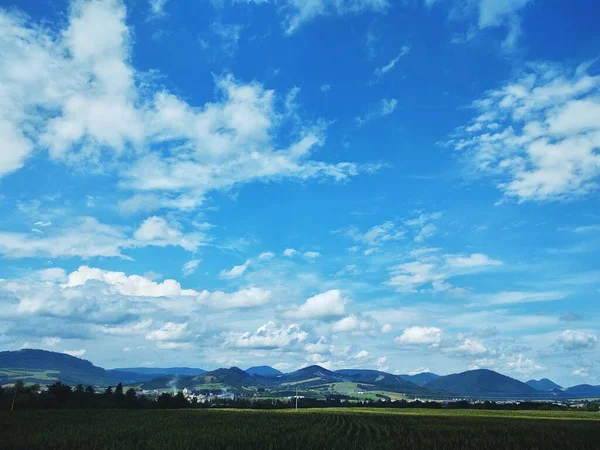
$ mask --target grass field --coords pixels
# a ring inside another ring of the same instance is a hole
[[[524,411],[509,412],[456,410],[371,410],[320,409],[310,410],[251,411],[247,410],[65,410],[0,412],[0,448],[5,449],[67,449],[74,448],[97,449],[167,449],[303,449],[454,449],[597,449],[600,441],[600,415],[595,413]]]

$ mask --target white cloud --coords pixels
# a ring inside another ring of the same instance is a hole
[[[464,356],[467,355],[480,355],[484,354],[488,352],[488,350],[484,344],[476,340],[472,339],[465,339],[457,345],[444,348],[443,351],[447,353]]]
[[[71,356],[80,358],[84,356],[87,351],[85,350],[87,349],[81,349],[79,350],[63,350],[62,352]]]
[[[198,296],[197,301],[202,304],[206,304],[218,308],[226,309],[239,308],[249,308],[263,305],[271,299],[272,295],[272,291],[254,287],[250,287],[231,293],[227,293],[220,291],[211,292],[204,290]]]
[[[359,332],[363,332],[371,330],[377,325],[373,320],[360,317],[356,315],[351,315],[346,317],[345,317],[336,322],[332,324],[331,329],[332,333]]]
[[[331,344],[325,337],[321,337],[314,343],[307,343],[304,348],[307,353],[314,354],[327,354],[331,353],[334,347]]]
[[[343,231],[346,236],[354,240],[370,247],[378,247],[389,241],[403,240],[405,233],[392,221],[387,221],[372,227],[364,233],[359,230],[358,228],[353,226],[344,231]],[[337,234],[340,230],[336,231]]]
[[[49,281],[53,282],[60,281],[65,281],[67,277],[66,271],[61,268],[50,268],[44,269],[38,271],[39,278],[43,281]]]
[[[321,92],[326,93],[328,93],[331,89],[331,85],[329,84],[322,84],[320,88]]]
[[[501,25],[513,17],[520,10],[532,0],[505,0],[501,1],[491,0],[478,0],[479,14],[479,28],[485,28],[491,26],[497,26]]]
[[[391,114],[396,110],[398,103],[396,99],[392,98],[383,98],[379,103],[376,108],[372,108],[363,116],[359,116],[355,118],[355,119],[359,127],[370,121],[376,118],[386,117]]]
[[[276,255],[272,252],[262,252],[258,257],[259,260],[263,261],[267,261],[273,258]]]
[[[219,277],[223,279],[232,279],[237,278],[241,276],[245,273],[249,266],[252,260],[247,260],[244,264],[240,265],[233,266],[230,270],[223,270],[219,273]]]
[[[565,293],[552,291],[546,292],[530,292],[508,291],[498,293],[478,296],[482,299],[480,303],[483,304],[495,305],[506,304],[514,304],[538,302],[560,300],[566,297]]]
[[[146,334],[146,339],[154,341],[168,341],[177,340],[185,336],[187,332],[188,323],[184,323],[166,322],[158,329],[150,332]]]
[[[341,291],[334,289],[316,295],[307,299],[305,303],[294,309],[286,313],[284,316],[299,319],[328,319],[343,315],[345,311],[345,300],[342,296]]]
[[[195,251],[201,244],[202,235],[198,233],[193,233],[186,235],[178,229],[178,224],[169,224],[164,218],[153,216],[146,219],[134,233],[134,239],[147,245],[161,246],[162,247],[170,245],[179,246],[189,251]]]
[[[404,221],[404,224],[413,229],[415,234],[414,237],[414,242],[421,243],[430,237],[437,231],[437,227],[432,222],[437,220],[443,215],[439,212],[434,212],[432,213],[422,213],[418,216],[412,219],[408,219]]]
[[[154,322],[150,319],[146,319],[138,322],[134,322],[128,323],[121,325],[101,325],[94,327],[95,331],[105,334],[117,336],[128,336],[145,335]]]
[[[164,15],[164,7],[169,0],[149,0],[150,5],[151,15],[156,17]]]
[[[70,273],[66,282],[62,287],[73,287],[85,285],[88,281],[93,280],[101,281],[112,287],[118,292],[124,295],[133,296],[161,297],[166,296],[194,296],[199,293],[190,289],[182,289],[180,284],[176,280],[168,279],[160,283],[155,282],[149,279],[139,275],[132,275],[128,276],[122,272],[113,272],[81,265],[76,271]]]
[[[560,334],[557,340],[557,344],[564,348],[566,350],[582,350],[592,348],[598,343],[599,337],[594,333],[576,330],[566,330]]]
[[[416,292],[425,286],[429,286],[436,292],[446,291],[461,294],[465,292],[460,288],[455,288],[446,281],[454,276],[478,273],[501,265],[501,261],[493,259],[484,254],[476,253],[468,255],[453,254],[437,255],[437,249],[425,249],[428,251],[412,252],[418,258],[413,261],[393,266],[389,269],[391,277],[387,283],[400,292]]]
[[[478,253],[467,255],[446,255],[445,257],[446,267],[452,270],[465,271],[465,270],[478,269],[486,267],[492,267],[502,265],[501,261],[493,259],[484,254]]]
[[[283,255],[287,257],[292,257],[296,255],[298,253],[297,250],[296,250],[292,248],[288,248],[283,251]]]
[[[386,334],[390,333],[393,329],[392,325],[388,323],[386,324],[384,324],[381,328],[381,332],[382,334]]]
[[[230,333],[226,340],[227,345],[239,348],[266,349],[273,349],[284,348],[304,342],[308,338],[308,333],[302,331],[298,325],[294,324],[287,326],[277,327],[275,323],[271,321],[260,327],[254,332],[249,332],[242,334],[234,333]]]
[[[414,345],[422,345],[439,346],[442,340],[443,332],[440,328],[434,327],[413,326],[405,329],[402,334],[395,338],[395,342],[403,344]]]
[[[128,236],[125,228],[101,223],[93,217],[76,217],[71,219],[64,225],[52,227],[51,231],[43,235],[32,234],[20,232],[0,232],[0,253],[9,258],[40,257],[80,257],[86,259],[96,257],[117,257],[125,259],[132,259],[122,253],[123,249],[150,246],[158,246],[163,247],[168,245],[179,246],[189,251],[197,249],[207,238],[201,233],[196,232],[185,234],[169,224],[163,219],[153,217],[145,220],[132,237]]]
[[[579,368],[571,372],[571,375],[574,376],[581,377],[585,377],[583,378],[589,377],[589,369],[587,368]]]
[[[397,56],[384,66],[376,68],[373,74],[374,82],[380,81],[388,72],[392,70],[402,57],[408,54],[410,50],[410,46],[403,46]]]
[[[120,203],[121,209],[128,212],[166,208],[192,209],[201,204],[207,191],[228,189],[235,185],[258,180],[329,178],[342,182],[362,169],[353,163],[328,164],[310,159],[311,152],[325,142],[323,126],[304,123],[295,115],[293,119],[280,112],[277,94],[255,82],[245,84],[226,74],[216,78],[219,99],[204,105],[191,105],[165,90],[145,74],[137,73],[131,65],[131,42],[125,7],[120,0],[94,1],[74,0],[65,30],[52,30],[27,21],[23,15],[0,13],[0,46],[4,55],[0,65],[0,81],[8,95],[0,95],[0,147],[11,150],[0,155],[0,176],[18,169],[33,150],[48,151],[51,158],[75,166],[80,170],[103,168],[116,169],[121,188],[137,191],[131,198]],[[294,120],[303,133],[293,139],[284,134],[286,120]]]
[[[519,375],[527,376],[533,373],[540,372],[546,370],[544,366],[534,360],[521,354],[515,355],[502,354],[495,358],[484,358],[475,361],[474,369],[482,367],[498,371],[502,373],[515,373]]]
[[[321,256],[322,255],[318,252],[314,251],[308,251],[303,254],[303,256],[306,258],[311,259],[315,259]]]
[[[184,276],[188,276],[194,273],[199,266],[202,260],[198,259],[194,259],[187,262],[183,265],[182,270]]]
[[[385,12],[389,5],[388,0],[338,0],[334,2],[323,0],[284,0],[281,2],[286,15],[284,25],[287,34],[293,34],[303,24],[319,16],[338,14],[336,15],[355,14],[365,11]],[[255,3],[263,3],[263,0],[249,0]]]
[[[455,138],[449,142],[476,171],[488,174],[502,180],[497,186],[507,198],[514,198],[521,202],[534,201],[566,200],[589,194],[597,189],[597,179],[600,173],[600,154],[596,151],[600,145],[600,83],[600,76],[588,76],[585,64],[576,70],[571,70],[559,65],[539,62],[528,64],[526,70],[500,88],[489,91],[474,104],[478,114],[469,125],[458,129]]]
[[[47,338],[43,338],[41,342],[43,346],[48,346],[52,347],[57,345],[58,344],[62,341],[62,339],[58,337],[45,337]]]
[[[369,352],[365,350],[361,350],[351,357],[351,359],[364,359],[369,357]]]

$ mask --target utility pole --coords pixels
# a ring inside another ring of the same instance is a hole
[[[15,390],[11,406],[11,411],[13,411],[18,389],[18,383],[15,383]]]

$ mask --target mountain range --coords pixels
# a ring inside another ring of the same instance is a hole
[[[24,350],[0,352],[0,385],[13,383],[19,379],[30,383],[51,384],[58,380],[70,385],[79,384],[99,386],[115,385],[119,382],[142,389],[191,389],[212,391],[223,390],[250,396],[288,396],[299,390],[304,395],[323,397],[333,394],[349,395],[359,398],[397,398],[403,394],[415,397],[434,398],[536,399],[555,399],[600,397],[600,386],[582,385],[564,388],[548,379],[530,380],[526,383],[487,369],[480,369],[442,376],[428,372],[412,375],[396,375],[381,371],[364,369],[345,369],[332,371],[317,365],[308,366],[289,373],[284,373],[269,366],[254,366],[245,370],[235,367],[207,371],[199,368],[182,367],[160,368],[136,367],[104,370],[83,359],[60,353],[28,349]]]

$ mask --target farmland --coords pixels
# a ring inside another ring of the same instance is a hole
[[[523,449],[527,448],[594,449],[600,439],[600,414],[582,412],[435,410],[351,410],[339,408],[295,411],[185,410],[174,411],[160,410],[126,411],[122,410],[69,410],[0,412],[0,437],[3,449],[119,448],[146,448],[150,449],[181,448],[240,449],[247,448],[276,449],[407,449],[422,448]]]

